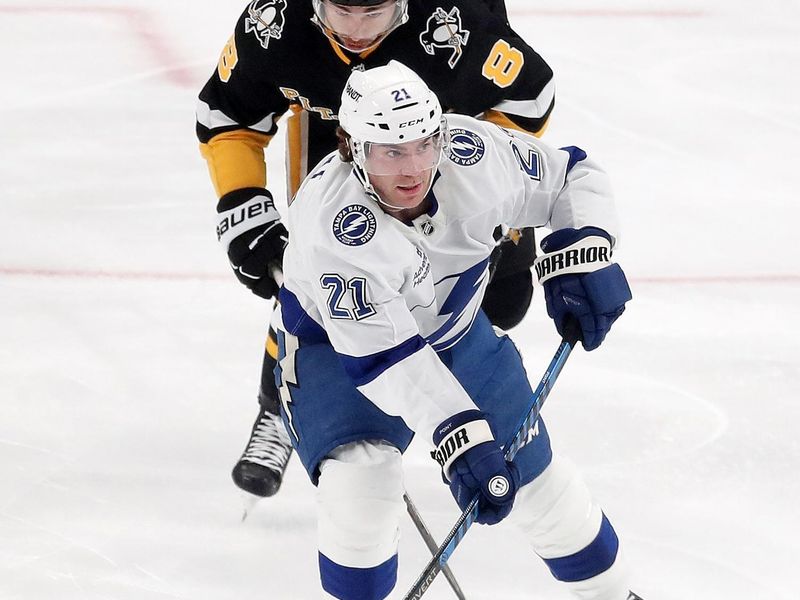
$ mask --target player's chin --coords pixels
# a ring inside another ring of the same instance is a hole
[[[340,38],[344,46],[349,50],[353,52],[360,52],[366,50],[376,43],[377,38],[371,38],[366,40],[360,39],[344,38]]]

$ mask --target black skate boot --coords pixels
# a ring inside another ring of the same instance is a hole
[[[277,493],[281,485],[284,473],[293,450],[291,443],[280,416],[272,414],[266,410],[262,410],[255,421],[249,441],[241,457],[234,467],[232,473],[233,480],[238,487],[245,491],[260,497],[270,497]]]
[[[280,488],[286,467],[293,451],[292,445],[279,413],[278,391],[275,386],[273,372],[276,361],[265,351],[259,395],[260,412],[253,426],[249,441],[241,457],[232,470],[232,478],[239,488],[255,496],[268,497],[275,495]]]

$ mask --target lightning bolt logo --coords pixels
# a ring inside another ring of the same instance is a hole
[[[459,139],[451,141],[451,146],[455,150],[464,155],[475,151],[475,147],[474,144],[470,143],[463,139]]]
[[[455,338],[460,336],[450,336],[451,330],[462,318],[467,308],[483,283],[489,261],[488,257],[462,273],[447,277],[436,283],[437,287],[454,278],[457,279],[439,312],[439,316],[449,315],[445,323],[427,338],[428,343],[436,350],[444,349],[444,344],[438,344],[443,347],[437,347],[437,343],[447,336],[446,345],[448,346],[455,342]],[[462,331],[466,331],[474,318],[474,314]]]
[[[367,222],[366,217],[362,216],[358,216],[343,225],[343,234],[350,234],[361,229]]]
[[[293,423],[292,404],[292,400],[289,388],[289,384],[299,386],[295,368],[295,354],[299,346],[298,338],[282,331],[278,331],[280,353],[278,363],[278,376],[280,383],[279,392],[281,404],[287,417],[289,429],[294,438],[299,441],[299,437]]]

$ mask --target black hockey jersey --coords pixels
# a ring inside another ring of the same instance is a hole
[[[238,188],[264,186],[263,149],[275,133],[277,120],[290,109],[296,113],[288,125],[289,192],[293,194],[307,171],[336,146],[336,116],[344,83],[353,68],[372,68],[396,58],[417,72],[438,96],[444,110],[488,118],[503,125],[536,133],[542,131],[554,104],[553,72],[541,57],[510,28],[502,0],[409,0],[409,21],[392,32],[376,47],[360,54],[348,53],[327,38],[312,22],[312,0],[253,0],[246,8],[220,58],[217,69],[201,91],[197,113],[197,134],[220,196]]]

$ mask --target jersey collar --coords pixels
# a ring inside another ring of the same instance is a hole
[[[329,44],[335,53],[346,65],[351,66],[352,60],[336,42],[326,37]],[[357,55],[360,59],[364,60],[380,46],[380,41],[379,43],[362,52]]]
[[[430,201],[430,207],[427,212],[412,220],[408,227],[412,227],[421,235],[428,238],[436,236],[439,232],[443,231],[447,221],[444,210],[442,210],[434,191],[434,187],[437,181],[442,174],[438,169],[435,174],[431,188],[426,196],[426,200]]]

